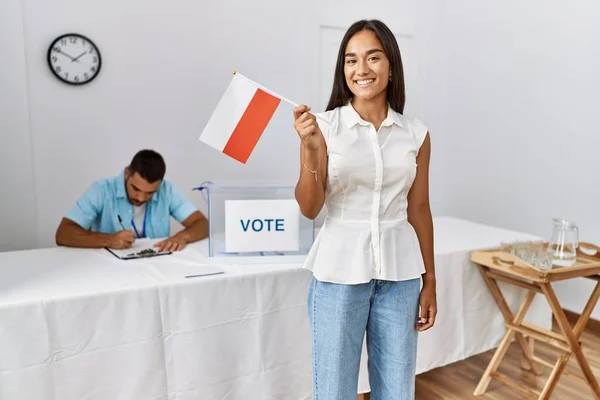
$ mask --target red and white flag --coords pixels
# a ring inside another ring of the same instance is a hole
[[[252,81],[238,73],[234,73],[233,78],[204,129],[199,139],[203,142],[240,162],[245,164],[282,100],[287,100],[261,87]]]

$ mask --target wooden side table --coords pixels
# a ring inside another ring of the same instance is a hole
[[[515,256],[495,249],[471,252],[471,260],[479,269],[485,282],[505,319],[506,332],[474,392],[475,397],[484,394],[493,377],[519,391],[528,395],[535,394],[540,399],[549,399],[571,355],[574,354],[584,376],[583,380],[589,385],[597,400],[600,400],[600,387],[582,350],[579,339],[600,296],[600,247],[587,243],[580,243],[575,264],[569,267],[562,267],[554,265],[552,269],[545,271],[539,270]],[[552,287],[551,283],[580,277],[595,280],[597,283],[575,326],[571,326]],[[523,353],[525,366],[532,369],[535,374],[540,375],[539,365],[550,367],[552,371],[542,391],[539,392],[500,373],[498,369],[511,343],[515,337]],[[561,332],[550,331],[523,321],[526,314],[536,294],[543,294],[548,301]],[[512,313],[497,283],[502,282],[524,288],[527,292],[516,314]],[[526,341],[525,336],[547,343],[562,351],[555,364],[534,355],[532,343]],[[596,252],[590,255],[581,251],[582,247]]]

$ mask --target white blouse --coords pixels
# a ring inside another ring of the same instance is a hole
[[[352,284],[365,283],[373,279],[397,281],[419,278],[425,270],[417,234],[407,220],[407,196],[416,175],[416,157],[428,131],[427,127],[417,120],[408,118],[388,108],[388,113],[378,132],[372,124],[361,119],[350,103],[349,104],[318,115],[330,124],[317,120],[326,142],[328,153],[328,171],[325,202],[327,217],[304,263],[304,268],[309,269],[318,280],[336,283]]]

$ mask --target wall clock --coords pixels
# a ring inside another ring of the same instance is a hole
[[[102,65],[100,52],[95,44],[89,39],[82,35],[74,33],[68,33],[60,36],[54,40],[48,49],[47,56],[48,65],[53,74],[59,79],[67,84],[80,85],[88,83],[94,79],[100,71]]]

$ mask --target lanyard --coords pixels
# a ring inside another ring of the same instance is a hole
[[[144,216],[142,231],[142,232],[141,236],[138,231],[133,218],[132,217],[131,223],[134,230],[137,238],[144,238],[146,234],[146,219],[148,211],[149,205],[150,204],[146,204],[146,206]]]

